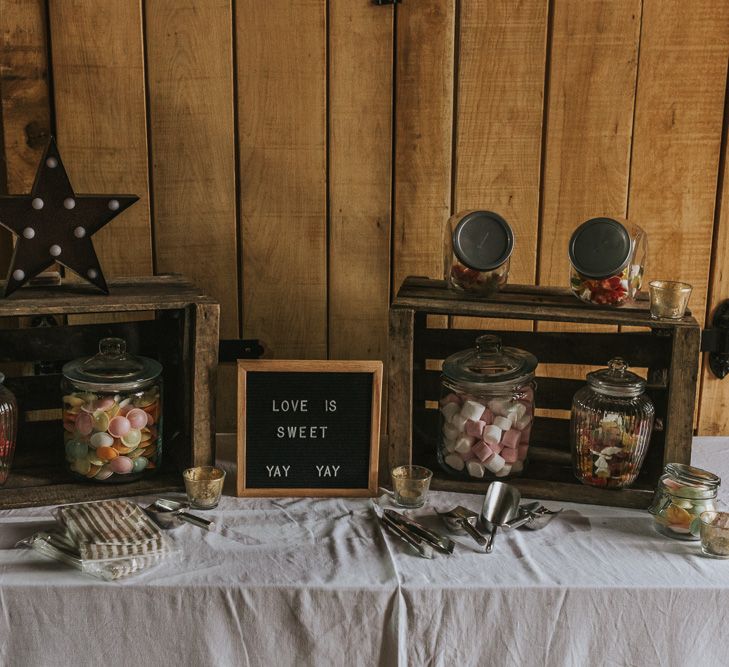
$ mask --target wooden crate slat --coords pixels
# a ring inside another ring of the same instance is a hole
[[[415,310],[424,310],[432,314],[463,315],[491,318],[520,319],[600,324],[615,324],[671,330],[675,328],[696,326],[696,322],[689,314],[681,320],[669,321],[651,319],[648,305],[640,301],[636,304],[614,309],[583,303],[567,289],[526,286],[506,286],[504,290],[487,299],[447,288],[445,281],[411,277],[406,279],[393,302],[393,308],[411,308]]]
[[[671,341],[669,337],[655,335],[649,332],[644,333],[624,332],[619,337],[611,333],[547,332],[452,329],[426,329],[418,332],[415,359],[443,359],[454,353],[473,347],[477,338],[485,334],[495,334],[501,337],[503,345],[529,350],[538,358],[540,363],[599,365],[606,365],[610,358],[617,356],[624,357],[633,368],[667,368],[670,363]]]

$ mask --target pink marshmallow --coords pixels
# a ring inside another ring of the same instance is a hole
[[[470,451],[464,453],[458,452],[458,454],[463,460],[465,462],[471,461],[476,459],[477,458],[475,454],[474,454],[472,450],[468,450]]]
[[[470,436],[481,438],[485,424],[481,421],[475,421],[470,419],[466,422],[465,429],[465,433]]]
[[[482,415],[480,419],[485,425],[489,425],[493,424],[494,416],[491,410],[490,409],[486,409]]]
[[[482,441],[476,444],[471,450],[476,457],[482,462],[487,461],[494,453],[492,449],[485,443]]]
[[[509,464],[514,463],[518,458],[518,453],[516,449],[508,448],[504,448],[501,453],[502,458]]]
[[[528,445],[529,443],[530,436],[531,430],[531,425],[522,431],[521,430],[520,445]]]
[[[521,445],[518,447],[517,454],[517,460],[522,461],[526,459],[528,451],[528,445]]]
[[[518,430],[513,428],[508,431],[504,432],[502,437],[501,442],[505,447],[510,448],[515,448],[518,446],[522,433]]]
[[[499,442],[492,445],[489,445],[492,451],[496,454],[500,454],[503,449],[504,449],[504,445],[500,442]]]

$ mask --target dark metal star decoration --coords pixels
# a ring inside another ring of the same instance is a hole
[[[39,165],[31,195],[0,196],[0,225],[18,236],[5,287],[5,296],[9,295],[56,262],[69,269],[104,292],[109,293],[91,238],[91,236],[139,199],[133,195],[76,195],[71,186],[54,139],[52,137]]]

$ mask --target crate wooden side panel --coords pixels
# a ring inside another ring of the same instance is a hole
[[[7,384],[17,397],[20,411],[19,430],[14,464],[8,482],[0,490],[0,508],[19,507],[155,493],[182,489],[180,470],[191,465],[211,464],[214,459],[214,393],[218,345],[219,305],[179,276],[162,276],[149,279],[129,279],[113,281],[110,297],[90,297],[76,285],[60,290],[34,288],[22,289],[20,298],[0,300],[0,328],[9,310],[25,315],[95,313],[103,320],[118,311],[136,311],[143,320],[101,322],[36,328],[0,329],[0,362],[21,361],[42,374],[7,378]],[[62,441],[60,369],[65,361],[92,354],[98,349],[98,340],[106,336],[124,337],[131,353],[157,358],[163,364],[164,438],[163,464],[156,475],[126,484],[103,484],[77,481],[67,469]],[[88,303],[99,299],[103,302],[97,312]]]

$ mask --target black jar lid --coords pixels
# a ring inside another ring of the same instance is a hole
[[[616,397],[638,397],[645,391],[646,383],[644,379],[628,370],[628,366],[622,358],[616,357],[608,361],[608,368],[588,373],[587,380],[592,389],[598,393]]]
[[[513,250],[514,242],[514,234],[508,223],[498,214],[488,211],[474,211],[465,215],[457,224],[453,232],[453,250],[459,261],[469,268],[479,271],[489,271],[498,268],[509,258]]]
[[[632,244],[630,235],[625,226],[616,220],[604,217],[597,217],[586,221],[577,228],[572,235],[569,245],[569,255],[571,263],[577,272],[589,278],[602,278],[611,276],[621,272],[627,264],[631,256]]]

